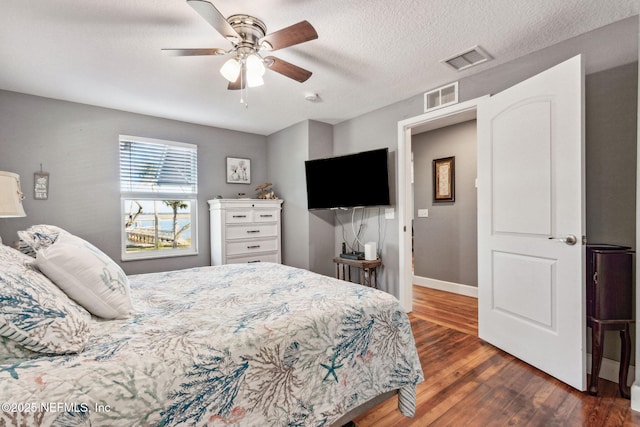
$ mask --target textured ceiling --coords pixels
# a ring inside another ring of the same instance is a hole
[[[314,76],[302,84],[270,71],[265,75],[265,86],[248,90],[248,109],[240,104],[238,91],[226,91],[226,82],[217,71],[225,60],[221,57],[173,57],[161,53],[162,48],[230,47],[229,43],[210,26],[183,0],[2,0],[0,23],[0,89],[83,103],[190,122],[267,135],[306,119],[337,123],[404,99],[639,13],[639,0],[329,0],[211,0],[226,17],[240,12],[263,19],[269,33],[306,19],[317,29],[319,39],[274,52],[275,56],[312,71]],[[492,61],[462,72],[453,71],[439,61],[478,44],[495,57]],[[309,93],[319,93],[320,102],[312,103],[303,99]]]

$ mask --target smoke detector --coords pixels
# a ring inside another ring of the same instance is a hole
[[[313,103],[320,102],[321,100],[320,96],[316,93],[310,93],[305,95],[305,100]]]

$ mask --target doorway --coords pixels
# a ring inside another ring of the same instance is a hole
[[[477,265],[477,168],[477,128],[475,120],[468,121],[412,135],[413,181],[413,220],[412,224],[414,268],[413,284],[430,288],[468,296],[477,297],[478,288]],[[447,165],[445,171],[453,184],[450,196],[444,199],[435,197],[434,178],[436,167],[443,164]]]
[[[484,96],[402,121],[398,125],[399,138],[398,153],[398,210],[400,231],[399,254],[400,281],[399,292],[399,299],[405,310],[412,311],[412,288],[413,280],[412,257],[411,225],[412,221],[412,204],[413,198],[410,173],[411,167],[412,136],[418,134],[469,121],[476,119],[477,104],[489,96]]]

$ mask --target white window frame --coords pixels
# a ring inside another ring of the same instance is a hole
[[[121,261],[128,261],[164,258],[184,256],[198,255],[198,203],[197,181],[195,193],[160,192],[156,193],[129,191],[123,191],[119,175],[120,195],[121,201],[120,205],[121,255]],[[127,232],[125,228],[126,218],[126,208],[125,203],[130,200],[146,201],[183,200],[190,202],[191,225],[190,227],[191,239],[191,248],[167,248],[155,250],[136,252],[127,252]],[[123,141],[127,141],[168,145],[195,149],[197,154],[197,145],[173,141],[125,135],[119,135],[118,143],[119,161],[120,159],[120,146]]]

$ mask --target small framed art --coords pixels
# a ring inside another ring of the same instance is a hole
[[[49,182],[49,173],[45,172],[35,172],[34,175],[34,200],[48,200]]]
[[[250,165],[250,159],[243,158],[227,157],[226,160],[227,165],[226,168],[227,179],[226,183],[251,184]]]
[[[455,202],[455,157],[446,157],[448,158],[434,159],[433,162],[433,202]]]

